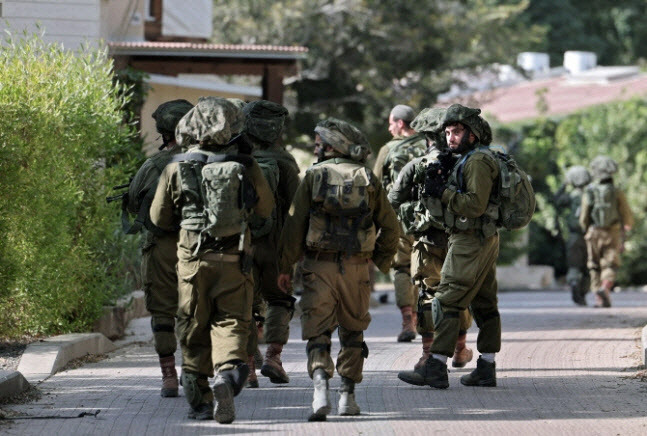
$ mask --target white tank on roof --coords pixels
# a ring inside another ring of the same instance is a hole
[[[533,52],[523,52],[518,54],[517,59],[517,65],[527,72],[545,72],[549,70],[550,66],[549,60],[549,56],[547,53]]]
[[[564,54],[564,58],[563,67],[571,74],[575,74],[595,68],[597,65],[597,58],[596,53],[584,51],[566,51]]]

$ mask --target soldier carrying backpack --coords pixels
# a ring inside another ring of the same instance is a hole
[[[610,293],[613,288],[617,270],[620,265],[620,253],[622,246],[622,232],[629,232],[635,223],[624,193],[613,184],[613,176],[617,170],[617,165],[614,160],[606,156],[598,156],[590,163],[590,171],[595,181],[587,186],[582,197],[580,221],[581,227],[585,233],[588,257],[587,264],[591,280],[590,289],[596,296],[596,303],[594,307],[611,307]]]
[[[244,115],[239,108],[225,98],[203,97],[180,121],[176,129],[176,140],[189,151],[175,157],[162,173],[151,208],[151,221],[163,230],[180,227],[177,268],[179,284],[178,333],[183,356],[181,382],[190,408],[188,417],[192,419],[214,419],[221,423],[231,423],[235,418],[234,398],[243,388],[249,372],[247,364],[247,341],[250,329],[253,292],[253,281],[250,270],[250,240],[249,221],[253,212],[261,217],[269,217],[274,206],[272,192],[257,163],[251,156],[238,153],[238,146],[229,143],[243,129]],[[208,379],[215,371],[216,376],[213,388],[209,388]]]

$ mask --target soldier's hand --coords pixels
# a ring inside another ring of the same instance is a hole
[[[289,293],[292,289],[292,284],[291,275],[289,274],[279,274],[277,281],[277,286],[278,284],[279,289],[285,293]]]

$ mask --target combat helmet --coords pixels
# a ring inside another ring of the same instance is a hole
[[[245,115],[245,133],[249,135],[255,140],[262,143],[273,144],[279,139],[283,129],[288,112],[284,106],[267,100],[257,100],[249,103],[244,106],[242,110]]]
[[[157,131],[162,134],[174,135],[175,129],[180,119],[194,107],[189,101],[182,99],[178,99],[163,103],[157,107],[157,109],[152,113],[152,117],[155,121]]]
[[[177,141],[183,147],[187,147],[191,144],[199,143],[205,146],[222,147],[226,145],[228,141],[242,130],[244,123],[244,116],[241,110],[233,103],[226,99],[217,97],[200,97],[197,104],[179,121],[175,131]]]
[[[441,132],[443,127],[443,122],[446,109],[444,108],[425,108],[419,113],[411,123],[411,128],[417,132],[425,135],[428,141],[438,149],[442,149],[446,148],[446,141],[444,136]]]
[[[314,130],[321,138],[324,143],[329,145],[335,150],[341,154],[359,162],[363,162],[370,151],[369,143],[364,134],[354,126],[344,121],[332,117],[319,122]]]
[[[482,139],[487,139],[487,133],[486,129],[489,130],[489,139],[491,143],[491,131],[489,125],[479,116],[481,109],[471,108],[458,104],[452,104],[445,112],[442,124],[443,127],[456,123],[460,123],[468,127],[477,138],[479,142],[483,142]]]
[[[614,160],[607,156],[599,155],[592,160],[590,165],[590,169],[593,176],[596,180],[602,180],[612,178],[618,169],[617,164]]]
[[[565,176],[566,182],[570,184],[575,187],[579,188],[583,187],[587,185],[591,182],[591,176],[588,170],[583,166],[579,165],[575,165],[570,167],[567,171]]]

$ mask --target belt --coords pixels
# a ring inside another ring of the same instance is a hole
[[[352,264],[358,264],[367,263],[368,259],[364,257],[357,255],[351,255],[350,257],[346,257],[343,253],[339,252],[325,252],[319,251],[307,250],[305,253],[305,257],[311,260],[319,261],[336,262],[343,261],[341,262]]]
[[[214,260],[224,262],[238,262],[240,259],[240,255],[236,254],[232,254],[217,252],[206,252],[201,257],[206,260]]]

